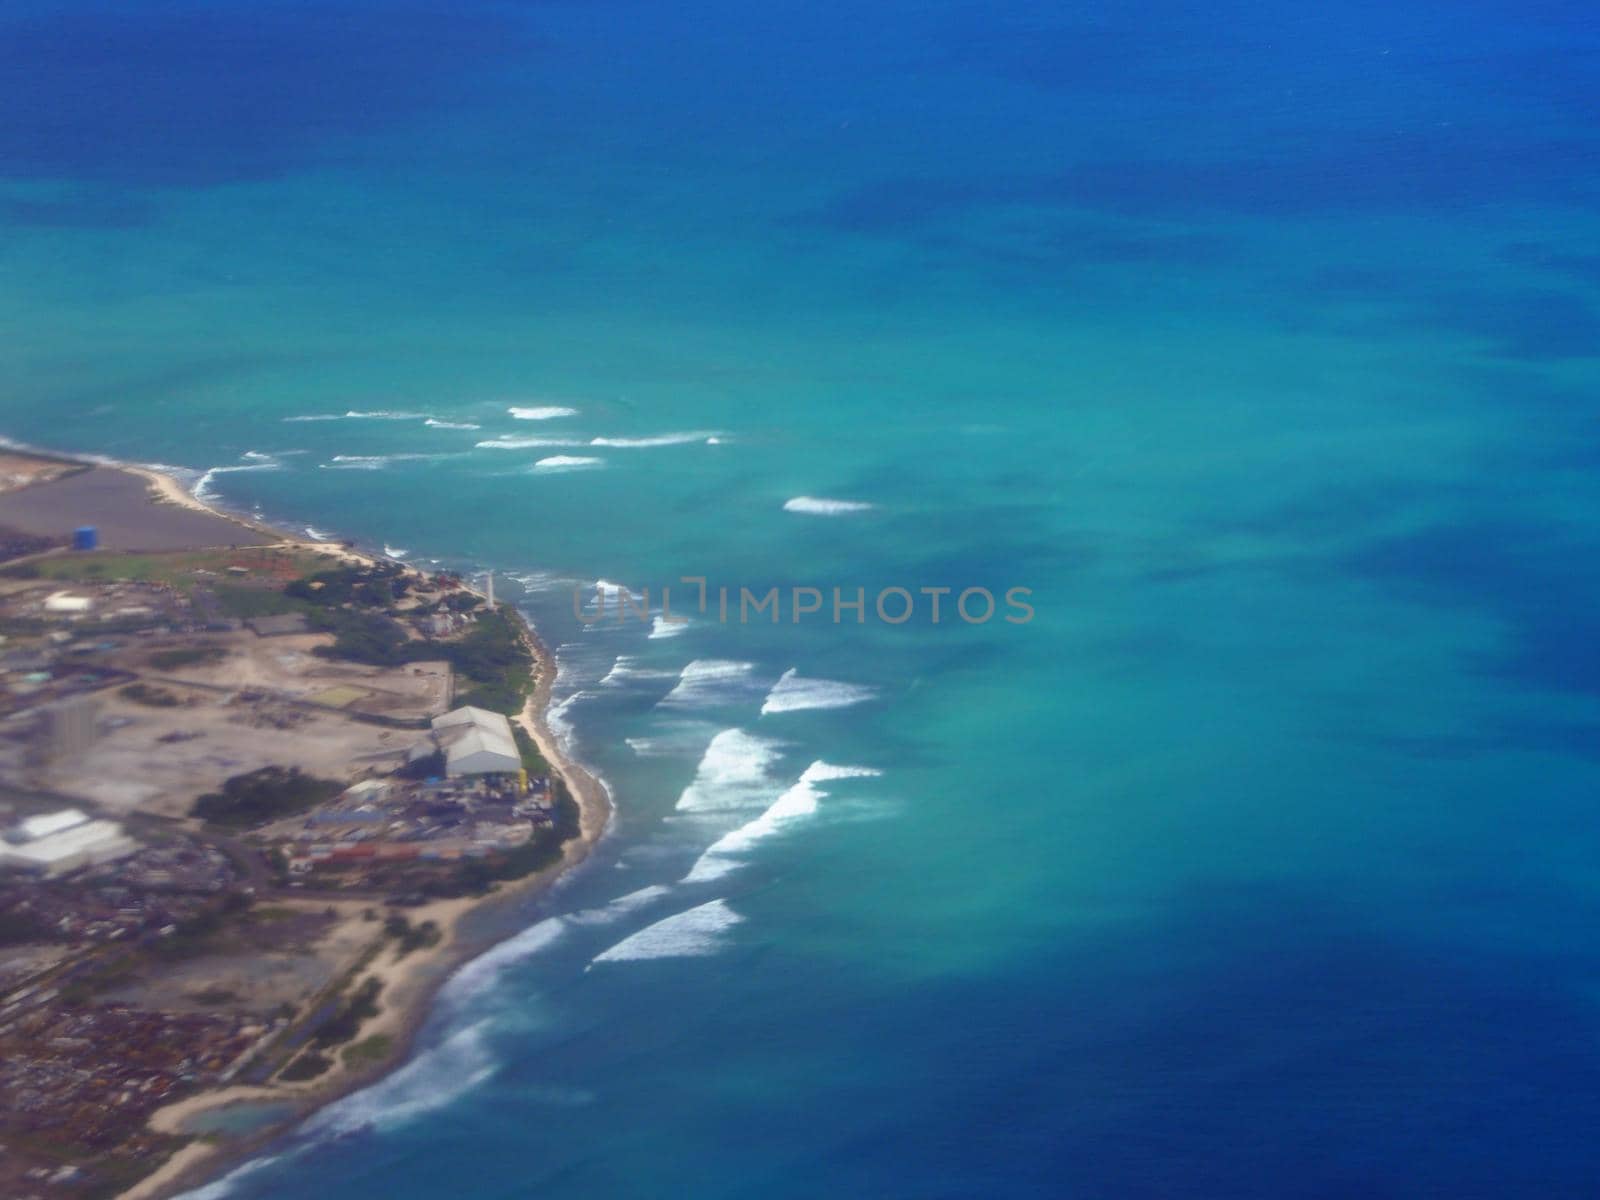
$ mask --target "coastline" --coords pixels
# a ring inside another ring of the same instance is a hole
[[[361,1036],[385,1035],[392,1041],[383,1059],[354,1067],[341,1061],[329,1075],[303,1083],[232,1085],[198,1092],[155,1111],[147,1124],[153,1131],[183,1136],[184,1127],[198,1115],[248,1103],[276,1102],[293,1105],[291,1115],[222,1144],[196,1136],[154,1171],[117,1195],[117,1200],[165,1200],[205,1184],[256,1156],[265,1146],[320,1109],[381,1080],[407,1063],[440,989],[462,967],[518,931],[512,929],[498,936],[469,933],[463,926],[469,915],[528,901],[549,891],[588,858],[609,827],[614,805],[600,778],[569,754],[549,727],[547,715],[557,670],[555,657],[526,616],[511,604],[500,605],[516,623],[534,660],[534,684],[521,710],[510,718],[524,729],[568,789],[579,810],[579,835],[564,843],[560,860],[526,877],[501,884],[484,896],[439,900],[409,911],[412,920],[436,922],[442,936],[436,945],[417,949],[397,960],[381,955],[358,972],[383,981],[379,1013],[362,1024]],[[311,541],[277,527],[196,498],[175,476],[151,467],[12,445],[14,453],[35,454],[123,471],[145,480],[156,502],[176,505],[228,521],[278,543],[305,547],[364,563],[398,560],[360,550],[347,543]]]

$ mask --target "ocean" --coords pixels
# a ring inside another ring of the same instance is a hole
[[[1006,0],[504,3],[14,3],[0,17],[1,433],[28,443],[180,468],[203,496],[292,527],[495,579],[559,651],[558,727],[615,793],[615,827],[587,867],[522,915],[523,929],[452,979],[404,1069],[327,1110],[201,1196],[248,1200],[895,1196],[1104,1198],[1589,1197],[1600,1191],[1600,437],[1600,136],[1594,125],[1600,18],[1571,0],[1067,5]],[[584,624],[573,605],[601,580],[649,596],[649,619]],[[782,619],[737,620],[737,589],[781,589]],[[993,619],[967,623],[948,607],[968,588],[1001,599]],[[894,587],[912,593],[910,620],[881,620],[872,600]],[[827,607],[794,622],[792,589],[814,587]],[[1027,588],[1032,620],[1005,622],[1010,588]],[[919,589],[950,587],[939,623]],[[663,586],[687,624],[658,621]]]

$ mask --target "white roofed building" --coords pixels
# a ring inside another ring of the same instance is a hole
[[[6,840],[18,843],[30,842],[87,822],[87,815],[78,809],[69,808],[34,816],[22,820],[6,834]]]
[[[465,706],[433,719],[431,743],[422,743],[429,753],[433,747],[445,754],[446,774],[451,776],[514,773],[522,768],[522,760],[508,718],[504,715],[472,706]]]
[[[16,870],[46,877],[55,877],[84,867],[118,860],[138,850],[138,843],[126,835],[118,824],[105,820],[79,820],[66,827],[20,842],[0,841],[0,869]]]

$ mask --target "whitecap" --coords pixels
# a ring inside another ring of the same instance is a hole
[[[533,470],[551,473],[597,468],[604,465],[604,459],[596,457],[557,455],[540,459],[534,463]]]
[[[578,410],[571,407],[555,405],[545,406],[515,406],[508,408],[508,412],[513,418],[521,420],[545,420],[577,416]]]
[[[873,688],[834,680],[801,678],[795,669],[790,669],[783,674],[768,695],[761,708],[761,715],[813,709],[829,709],[847,707],[872,699],[877,693]]]
[[[866,502],[803,496],[788,499],[783,505],[784,511],[813,515],[835,516],[857,513],[869,510],[875,506]]]
[[[681,670],[678,684],[659,702],[667,707],[698,707],[738,700],[748,695],[754,688],[762,686],[753,676],[755,668],[753,663],[711,659],[695,659]]]
[[[378,420],[426,420],[429,414],[409,411],[379,410],[371,411],[348,410],[341,414],[317,414],[288,416],[281,419],[286,422],[308,422],[361,419]]]
[[[637,666],[639,659],[626,655],[617,656],[610,670],[599,680],[599,684],[605,686],[621,686],[631,682],[642,680],[654,680],[674,678],[675,672]]]
[[[496,1065],[485,1035],[489,1022],[486,1018],[457,1032],[418,1056],[376,1085],[340,1100],[312,1116],[302,1128],[305,1133],[320,1138],[337,1137],[366,1128],[391,1129],[446,1106],[493,1075]]]
[[[656,640],[674,637],[684,632],[689,623],[687,619],[681,618],[669,621],[661,615],[655,615],[652,620],[652,628],[647,637],[652,640]]]
[[[670,958],[711,956],[721,951],[727,932],[744,921],[743,917],[730,908],[725,900],[717,899],[662,920],[631,935],[594,958],[592,963],[634,961]]]
[[[555,447],[575,447],[587,445],[582,439],[553,437],[502,436],[476,442],[475,448],[511,450],[530,448]]]
[[[274,460],[272,455],[252,450],[247,450],[241,454],[240,458],[255,462],[270,462]]]
[[[319,464],[323,469],[347,469],[380,470],[394,462],[424,460],[435,456],[416,453],[398,453],[386,455],[334,455],[329,463]]]
[[[604,905],[576,911],[566,918],[575,924],[587,926],[608,925],[651,905],[669,895],[672,891],[669,887],[661,885],[650,885],[618,898]]]
[[[403,548],[395,548],[385,543],[383,547],[383,553],[388,557],[394,559],[404,559],[409,555],[410,551]]]
[[[590,441],[589,445],[619,448],[649,448],[676,445],[705,440],[718,435],[702,431],[697,431],[635,437],[594,437]]]
[[[334,539],[335,535],[326,531],[322,531],[312,526],[308,525],[304,527],[304,532],[312,539],[318,541],[329,541]]]
[[[780,743],[734,727],[717,733],[704,752],[693,779],[680,795],[675,808],[685,812],[715,812],[748,809],[769,802],[777,786],[769,771],[779,757]]]
[[[250,471],[276,470],[281,469],[281,464],[274,462],[258,462],[212,467],[201,474],[192,487],[191,494],[195,499],[204,502],[212,502],[220,498],[213,485],[215,477],[221,474]]]
[[[703,853],[683,879],[683,883],[700,883],[718,879],[737,869],[757,843],[790,828],[800,820],[816,813],[820,801],[829,795],[816,784],[836,779],[876,776],[882,773],[873,768],[831,765],[818,759],[806,769],[795,784],[787,790],[760,816],[720,838]]]
[[[537,954],[560,940],[567,927],[562,917],[552,917],[538,922],[468,962],[449,979],[441,991],[441,998],[458,1007],[490,990],[499,976],[506,967]]]
[[[477,430],[482,427],[478,424],[469,422],[456,422],[429,417],[424,420],[425,425],[442,429],[461,430]]]

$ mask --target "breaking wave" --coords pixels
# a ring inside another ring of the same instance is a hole
[[[674,637],[684,632],[688,625],[687,620],[667,621],[660,614],[653,617],[651,630],[647,637],[652,640],[657,640]]]
[[[722,950],[726,933],[745,919],[731,909],[723,899],[717,899],[664,919],[633,934],[595,957],[591,965],[600,963],[688,957],[708,957]]]
[[[755,689],[763,686],[754,676],[755,667],[753,663],[711,659],[695,659],[681,670],[678,684],[659,702],[666,707],[697,707],[733,701],[748,695]]]
[[[867,502],[804,496],[798,496],[785,501],[783,507],[785,511],[813,515],[836,516],[857,513],[873,509],[873,505]]]
[[[679,811],[703,813],[746,810],[769,802],[778,785],[769,772],[780,754],[780,743],[734,728],[718,732],[704,751],[694,778],[681,794],[676,806]]]
[[[552,406],[511,406],[507,411],[513,418],[521,420],[544,420],[569,417],[578,415],[578,410],[572,407],[551,405]]]
[[[683,879],[683,883],[701,883],[721,878],[743,865],[745,857],[759,842],[791,827],[801,819],[815,814],[820,801],[829,795],[817,784],[835,779],[878,776],[881,772],[873,768],[832,765],[819,760],[812,763],[802,774],[796,784],[789,788],[760,816],[720,838],[703,853]]]
[[[589,445],[618,448],[648,448],[675,445],[707,440],[718,435],[705,431],[693,431],[634,437],[616,437],[598,436],[590,440]]]
[[[540,459],[535,462],[533,469],[537,471],[552,473],[596,468],[604,465],[604,460],[597,457],[558,455]]]
[[[274,470],[281,469],[281,464],[275,461],[255,461],[241,464],[213,467],[202,473],[191,488],[191,495],[197,500],[204,502],[213,502],[220,498],[213,485],[216,475],[236,472]]]
[[[479,424],[468,422],[456,422],[429,417],[424,419],[424,424],[432,427],[455,430],[477,430],[481,428]]]
[[[316,414],[287,416],[281,419],[285,422],[311,422],[359,419],[380,420],[428,420],[428,414],[408,411],[381,410],[371,411],[349,410],[341,414]]]
[[[555,447],[577,447],[589,444],[581,439],[556,437],[510,436],[503,436],[476,442],[475,448],[511,450],[530,448]]]
[[[486,1019],[462,1029],[415,1058],[377,1084],[337,1102],[308,1119],[302,1132],[313,1137],[336,1137],[366,1128],[390,1129],[446,1106],[487,1079],[497,1068],[485,1034],[490,1021]]]
[[[812,709],[831,709],[851,706],[874,698],[877,693],[872,687],[824,679],[801,678],[794,668],[784,673],[768,695],[760,710],[762,715]]]

